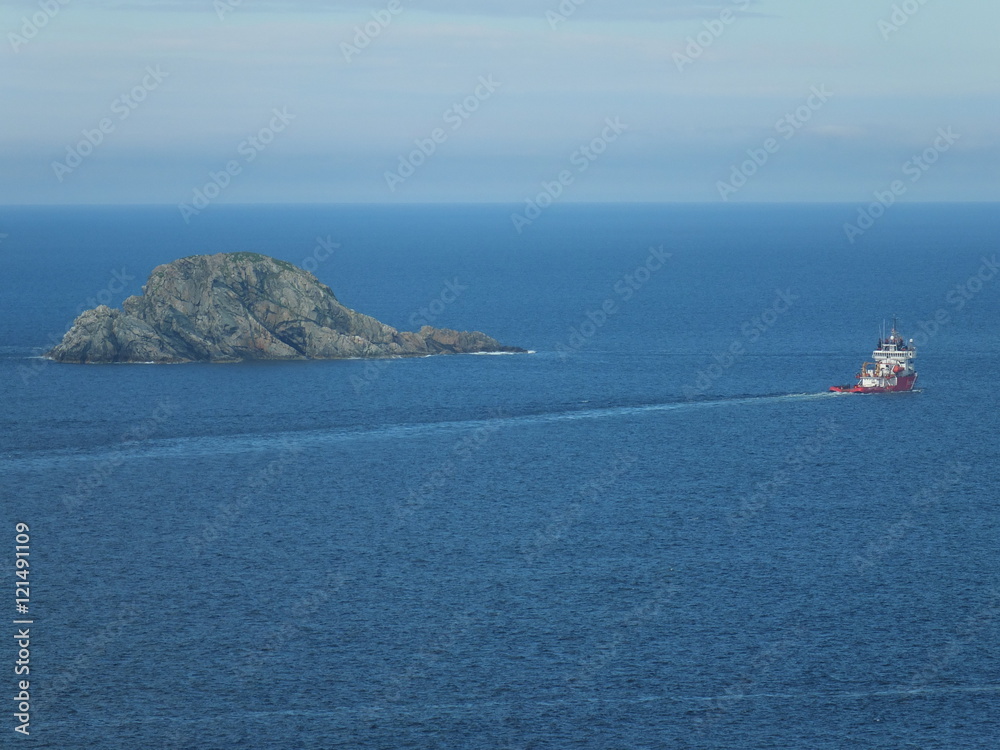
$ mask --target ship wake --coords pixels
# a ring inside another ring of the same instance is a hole
[[[115,461],[143,459],[170,459],[193,458],[203,455],[231,455],[321,449],[327,446],[348,442],[408,439],[452,433],[458,434],[486,430],[492,432],[526,426],[598,420],[639,418],[657,413],[724,408],[826,399],[839,395],[827,392],[760,394],[676,400],[637,404],[612,404],[589,407],[586,402],[561,404],[560,408],[515,412],[498,405],[483,418],[388,424],[366,427],[337,427],[303,430],[291,430],[261,434],[234,434],[167,437],[121,442],[83,448],[47,449],[10,453],[5,456],[7,467],[33,470],[58,467],[67,463],[99,461],[113,457]]]

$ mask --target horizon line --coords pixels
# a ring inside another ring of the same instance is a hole
[[[653,206],[708,206],[729,207],[752,206],[852,206],[865,205],[871,201],[832,200],[826,201],[793,200],[789,201],[649,201],[579,200],[554,202],[550,208],[561,206],[591,206],[595,205],[618,206],[634,205]],[[520,206],[523,201],[512,202],[504,201],[407,201],[390,203],[369,201],[336,201],[324,202],[314,201],[292,202],[257,201],[215,204],[213,208],[219,209],[249,207],[288,207],[297,206],[320,207],[349,206],[383,207],[387,208],[423,206]],[[53,208],[177,208],[177,204],[171,203],[0,203],[0,209]],[[1000,200],[920,200],[904,201],[900,200],[893,204],[898,206],[943,205],[1000,205]]]

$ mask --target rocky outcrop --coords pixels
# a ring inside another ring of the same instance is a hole
[[[286,262],[253,253],[234,253],[189,257],[155,268],[143,289],[143,295],[126,298],[121,310],[100,306],[81,314],[63,340],[45,356],[58,362],[83,363],[151,362],[174,363],[198,361],[227,362],[254,359],[278,360],[393,357],[451,353],[524,352],[520,348],[504,346],[484,334],[423,327],[418,332],[402,332],[343,306],[329,288],[308,272]]]

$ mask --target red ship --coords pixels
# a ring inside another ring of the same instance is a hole
[[[830,391],[844,393],[881,393],[911,391],[918,377],[914,367],[916,351],[911,338],[908,345],[897,331],[895,317],[889,338],[880,338],[877,349],[872,354],[874,362],[863,362],[860,372],[856,374],[857,383],[852,385],[831,386]]]

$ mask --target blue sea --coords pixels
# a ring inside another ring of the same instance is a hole
[[[173,207],[0,209],[1,539],[7,592],[2,671],[4,747],[75,749],[410,749],[727,748],[924,750],[996,748],[1000,731],[1000,455],[997,376],[1000,366],[999,208],[992,205],[896,205],[851,245],[842,226],[858,217],[853,205],[556,205],[518,233],[509,219],[516,206],[219,206],[184,224]],[[261,252],[311,269],[348,306],[404,330],[423,325],[479,330],[531,354],[382,360],[154,366],[61,366],[39,358],[86,308],[136,295],[153,267],[190,254]],[[827,387],[849,382],[894,316],[918,348],[917,392],[882,396],[832,395]],[[30,736],[15,733],[17,647],[13,620],[30,616]],[[30,612],[14,611],[15,523],[30,527]]]

